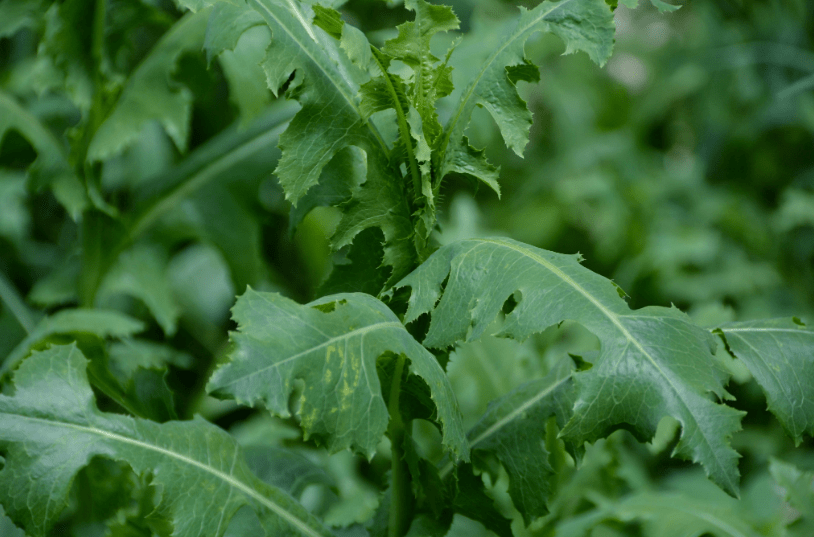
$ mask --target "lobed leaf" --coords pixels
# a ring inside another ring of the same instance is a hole
[[[76,473],[95,457],[104,457],[129,463],[137,474],[150,474],[160,498],[156,514],[167,517],[174,527],[173,535],[179,537],[222,536],[235,511],[246,505],[257,513],[267,535],[298,534],[316,537],[332,535],[309,512],[284,492],[262,482],[249,471],[235,441],[228,434],[200,418],[187,422],[156,423],[126,416],[103,413],[98,410],[86,374],[87,361],[75,345],[54,347],[34,354],[22,364],[14,378],[14,396],[0,395],[0,442],[5,452],[5,464],[0,473],[0,501],[12,519],[34,537],[45,535],[68,503],[67,496]],[[31,479],[31,476],[47,476],[47,479]]]
[[[769,408],[799,446],[804,434],[814,435],[814,385],[811,381],[814,377],[814,331],[791,319],[771,319],[724,324],[716,330],[724,339],[729,350],[745,364],[765,393]]]
[[[481,106],[487,109],[497,124],[507,146],[521,156],[527,142],[532,119],[531,113],[517,91],[515,84],[520,80],[533,82],[539,80],[538,70],[525,58],[524,43],[536,32],[550,32],[559,36],[566,44],[566,54],[581,50],[586,52],[593,61],[603,65],[612,51],[614,27],[611,10],[603,0],[563,0],[557,3],[544,1],[532,10],[521,9],[520,18],[508,28],[493,53],[481,63],[475,75],[462,93],[456,108],[436,146],[439,153],[440,179],[451,172],[471,174],[483,180],[499,194],[494,168],[487,163],[482,152],[471,147],[464,134],[475,106]]]
[[[740,428],[741,412],[709,400],[712,396],[723,398],[728,395],[721,384],[721,372],[711,358],[715,343],[710,333],[692,324],[687,316],[674,308],[651,307],[630,311],[615,284],[581,266],[577,256],[552,253],[508,239],[472,239],[446,245],[395,287],[412,287],[405,323],[431,311],[431,321],[424,345],[431,347],[447,347],[458,341],[477,339],[501,311],[505,302],[517,292],[520,296],[498,335],[521,339],[567,319],[579,322],[599,338],[602,349],[591,369],[574,375],[577,391],[574,415],[560,434],[577,442],[597,440],[619,426],[627,427],[640,439],[652,438],[661,419],[668,415],[678,420],[684,429],[673,454],[701,463],[712,480],[727,492],[736,496],[738,489],[737,453],[728,444],[728,438]]]
[[[172,77],[182,56],[186,53],[199,51],[204,43],[208,12],[204,11],[194,14],[188,14],[170,29],[131,75],[112,111],[96,131],[89,145],[87,157],[88,161],[103,161],[118,154],[137,139],[148,122],[159,121],[180,152],[185,152],[187,148],[191,118],[193,95],[190,89],[174,81]]]
[[[238,299],[232,312],[239,329],[230,336],[234,346],[229,361],[214,372],[207,389],[217,396],[235,399],[238,403],[252,405],[262,401],[268,410],[279,416],[289,416],[289,398],[298,379],[304,383],[298,407],[305,436],[315,435],[325,440],[330,451],[337,451],[350,447],[370,457],[387,429],[388,413],[376,367],[377,359],[386,352],[403,353],[410,361],[410,371],[426,381],[437,410],[438,421],[443,425],[443,444],[459,458],[468,459],[468,449],[456,400],[445,374],[433,355],[413,339],[396,316],[382,303],[371,296],[358,293],[333,295],[302,305],[274,293],[260,293],[250,289]]]

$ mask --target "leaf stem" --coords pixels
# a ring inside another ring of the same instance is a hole
[[[371,44],[372,55],[382,73],[387,88],[393,100],[398,122],[400,136],[407,152],[414,193],[414,197],[417,199],[421,192],[421,178],[413,148],[411,136],[405,113],[390,74],[382,61],[382,53]]]
[[[401,380],[404,372],[405,358],[403,354],[398,356],[391,384],[388,407],[390,415],[390,423],[388,433],[391,443],[391,475],[392,479],[391,490],[391,499],[388,529],[388,537],[401,537],[405,535],[411,522],[412,500],[411,482],[403,451],[404,442],[409,440],[405,425],[402,419],[399,406]]]

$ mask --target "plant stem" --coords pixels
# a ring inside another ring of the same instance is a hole
[[[26,333],[31,333],[35,326],[35,320],[24,300],[19,294],[11,281],[0,271],[0,301],[2,301],[17,320],[20,326],[24,329]]]
[[[404,369],[405,358],[402,354],[398,356],[391,384],[388,409],[390,414],[390,423],[388,433],[391,443],[391,499],[388,529],[388,537],[403,537],[409,528],[411,520],[412,502],[412,493],[409,472],[404,457],[403,445],[405,441],[409,440],[407,431],[401,416],[399,405],[401,381]]]

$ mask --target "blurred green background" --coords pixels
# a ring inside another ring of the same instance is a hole
[[[0,13],[0,179],[0,357],[7,356],[26,337],[25,316],[33,323],[67,305],[114,308],[144,320],[148,326],[138,343],[110,355],[171,367],[168,379],[180,418],[197,412],[234,431],[246,444],[304,447],[290,423],[270,423],[256,412],[217,402],[202,394],[205,377],[226,349],[230,306],[246,287],[279,291],[300,301],[310,301],[340,255],[331,254],[328,240],[339,213],[322,207],[307,215],[295,234],[289,234],[289,206],[271,174],[277,160],[276,136],[295,108],[272,97],[257,66],[268,38],[264,28],[251,29],[231,52],[209,62],[201,48],[203,33],[173,52],[156,92],[182,96],[189,133],[185,144],[167,135],[167,126],[179,123],[149,110],[145,122],[124,128],[133,137],[88,170],[86,133],[93,130],[94,98],[108,111],[183,15],[167,0],[109,0],[103,73],[93,71],[88,1],[45,2],[3,0]],[[487,113],[477,111],[467,134],[501,169],[502,199],[461,176],[448,182],[443,191],[438,241],[500,234],[556,252],[583,254],[586,267],[612,279],[628,293],[631,307],[675,304],[704,326],[729,321],[794,315],[814,323],[814,4],[805,0],[686,2],[678,12],[661,14],[647,2],[635,10],[618,7],[615,54],[603,69],[581,54],[563,56],[563,45],[555,36],[538,36],[527,44],[527,54],[541,68],[541,83],[520,88],[536,118],[523,160],[506,149]],[[622,431],[590,448],[579,472],[563,461],[561,489],[550,516],[527,530],[515,519],[517,535],[618,535],[662,535],[658,507],[618,507],[621,499],[642,490],[681,494],[746,519],[762,535],[782,535],[799,513],[781,501],[782,493],[768,471],[771,456],[814,471],[811,439],[797,449],[765,410],[766,402],[747,373],[733,365],[735,406],[750,412],[733,444],[743,454],[744,496],[739,504],[707,483],[693,465],[668,457],[676,438],[675,424],[665,423],[653,444],[640,445]],[[448,368],[468,424],[473,424],[491,399],[546,371],[567,353],[591,352],[597,340],[579,327],[563,325],[522,344],[488,338],[455,351]],[[309,460],[329,472],[340,486],[331,493],[306,489],[306,504],[340,524],[359,521],[376,507],[377,466],[344,453],[332,457],[309,447]],[[83,297],[89,244],[77,216],[91,208],[101,230],[99,255],[148,216],[129,250],[113,260],[90,304]],[[493,23],[516,14],[515,4],[493,0],[452,2],[466,32],[457,55],[492,39]],[[371,0],[351,0],[342,8],[345,18],[379,42],[394,35],[393,26],[409,16],[403,8]],[[87,195],[69,178],[38,188],[38,176],[56,165],[44,139],[53,141],[70,168],[85,174]],[[512,515],[503,474],[495,472],[494,492],[507,515]],[[487,534],[479,524],[462,519],[454,525],[454,535]],[[33,135],[13,125],[17,116],[46,129]],[[440,458],[430,429],[423,432],[428,455]],[[789,530],[803,536],[812,528],[799,522]],[[81,536],[83,526],[66,521],[65,530]],[[602,505],[615,514],[611,522],[599,517]],[[466,72],[455,73],[456,86],[465,83]],[[150,293],[140,277],[161,289]]]

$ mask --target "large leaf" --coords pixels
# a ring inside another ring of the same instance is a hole
[[[222,536],[235,511],[246,505],[256,512],[268,535],[299,534],[316,537],[331,535],[317,520],[287,494],[262,482],[249,471],[235,441],[227,433],[199,418],[189,422],[170,422],[164,424],[99,412],[85,372],[87,362],[79,350],[73,345],[55,347],[34,354],[22,364],[15,376],[13,396],[0,395],[0,443],[5,451],[5,464],[0,474],[0,501],[11,518],[33,536],[45,535],[68,503],[67,496],[76,473],[97,456],[126,461],[138,475],[150,473],[160,497],[157,513],[170,519],[176,536]],[[47,476],[47,479],[31,479],[31,476]]]
[[[544,444],[547,421],[549,417],[556,415],[560,425],[564,425],[570,416],[573,401],[570,360],[563,360],[560,365],[544,378],[525,383],[504,396],[490,403],[486,412],[468,434],[471,450],[493,453],[501,462],[509,475],[509,493],[515,506],[522,515],[527,526],[533,519],[548,514],[547,502],[553,488],[554,470],[549,461],[549,453]]]
[[[438,142],[441,178],[452,171],[474,175],[499,192],[496,181],[498,172],[487,163],[483,154],[470,146],[464,134],[475,106],[482,106],[488,110],[497,124],[508,147],[521,156],[527,142],[532,119],[531,113],[517,91],[515,83],[520,80],[533,82],[539,79],[538,70],[525,58],[524,43],[536,32],[553,32],[566,42],[566,53],[585,51],[593,61],[603,65],[612,51],[614,27],[611,11],[603,0],[563,0],[557,3],[545,1],[530,11],[521,8],[521,17],[508,27],[490,56],[477,62],[479,67],[464,91],[455,110]]]
[[[727,324],[722,326],[716,331],[722,334],[731,352],[745,364],[766,394],[769,410],[775,415],[797,444],[801,442],[804,434],[814,435],[814,337],[814,331],[791,319],[773,319]]]
[[[289,416],[289,398],[298,379],[304,383],[299,403],[299,413],[305,434],[323,438],[332,452],[351,447],[370,457],[388,427],[388,410],[382,394],[376,366],[377,359],[386,352],[404,354],[410,361],[410,371],[426,381],[437,410],[438,420],[443,426],[443,444],[459,458],[468,458],[468,449],[457,404],[447,378],[434,356],[413,339],[396,316],[379,300],[364,294],[337,294],[303,305],[276,294],[256,292],[250,289],[239,299],[232,312],[240,330],[231,334],[234,347],[229,362],[217,369],[209,382],[208,389],[219,396],[233,398],[240,403],[252,405],[262,401],[273,414]]]
[[[652,307],[631,311],[613,283],[581,266],[578,256],[552,253],[508,239],[473,239],[445,245],[396,287],[412,287],[405,323],[425,313],[433,312],[425,346],[446,347],[458,341],[477,339],[500,313],[506,301],[514,294],[517,304],[506,319],[500,334],[522,340],[566,319],[579,322],[598,337],[602,348],[591,369],[575,375],[577,395],[573,416],[561,433],[575,441],[594,441],[620,426],[628,427],[639,439],[651,439],[661,418],[670,415],[679,421],[684,429],[673,454],[701,463],[713,481],[731,494],[738,494],[737,453],[729,446],[728,438],[740,428],[741,412],[712,401],[711,397],[727,397],[720,380],[723,375],[711,357],[715,343],[712,335],[691,323],[688,317],[676,309]]]

